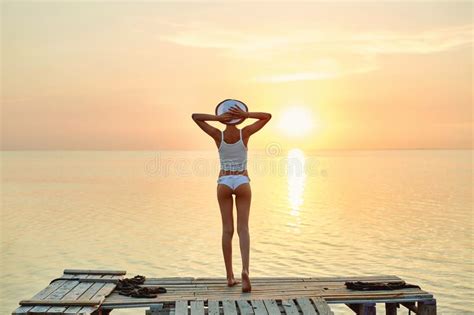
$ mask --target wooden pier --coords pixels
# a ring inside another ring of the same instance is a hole
[[[55,280],[29,300],[20,300],[20,306],[11,314],[82,314],[101,315],[111,313],[114,309],[127,308],[145,308],[146,314],[151,315],[276,315],[284,314],[291,315],[334,315],[329,306],[336,304],[346,305],[357,315],[375,315],[378,304],[382,306],[381,311],[388,315],[396,315],[399,308],[406,308],[419,315],[436,315],[436,301],[432,294],[417,288],[405,288],[401,289],[364,291],[347,289],[345,281],[383,282],[402,281],[399,277],[391,275],[352,277],[252,277],[252,293],[242,293],[240,284],[233,287],[227,287],[225,278],[203,278],[185,277],[147,278],[143,286],[151,287],[158,286],[166,288],[167,292],[158,294],[157,298],[137,298],[121,295],[115,290],[119,280],[123,279],[126,271],[100,270],[88,270],[66,269],[61,277]]]

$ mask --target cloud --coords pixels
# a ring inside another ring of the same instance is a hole
[[[377,69],[376,63],[373,61],[368,62],[368,61],[357,64],[357,63],[343,66],[338,60],[332,59],[319,59],[306,69],[307,71],[300,72],[280,73],[269,75],[264,75],[253,78],[251,81],[263,83],[277,83],[294,81],[317,80],[323,80],[332,79],[344,76],[355,74],[365,73],[373,71]]]
[[[330,31],[315,30],[310,28],[304,29],[286,30],[276,29],[271,32],[257,29],[251,32],[245,32],[240,29],[228,29],[202,24],[193,23],[188,25],[184,24],[174,27],[170,24],[170,32],[157,36],[161,40],[183,46],[210,49],[216,49],[220,53],[242,61],[258,64],[257,68],[268,69],[270,73],[259,75],[251,80],[258,82],[279,82],[303,80],[324,80],[352,74],[369,72],[378,69],[377,56],[388,54],[428,54],[446,51],[467,45],[472,45],[473,37],[473,25],[454,26],[430,30],[405,32],[383,31],[374,31],[356,32],[348,30]]]
[[[174,34],[160,35],[159,39],[171,42],[180,45],[193,47],[226,49],[236,54],[246,53],[272,49],[283,49],[288,46],[301,45],[305,46],[310,45],[338,49],[343,47],[354,52],[364,53],[368,52],[377,53],[429,53],[447,50],[460,46],[472,43],[473,39],[473,25],[456,26],[437,30],[404,33],[387,31],[356,33],[340,31],[330,31],[298,30],[282,32],[277,34],[269,34],[253,32],[244,32],[236,30],[228,30],[216,27],[194,25],[186,27],[183,23]]]
[[[459,26],[442,29],[404,34],[403,33],[385,32],[362,34],[356,34],[346,40],[350,43],[352,50],[362,53],[392,54],[397,53],[424,54],[446,51],[458,47],[465,45],[472,44],[473,38],[473,25],[466,25],[464,26]]]

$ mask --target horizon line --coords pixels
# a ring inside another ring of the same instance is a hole
[[[423,151],[470,151],[474,150],[474,147],[468,148],[439,148],[436,147],[432,148],[336,148],[326,149],[322,148],[318,149],[301,149],[303,151],[309,151],[307,152],[316,151]],[[214,151],[214,149],[188,149],[184,148],[180,149],[164,148],[158,149],[0,149],[0,152],[4,152],[41,151],[84,151],[119,151],[123,152],[134,151],[132,152],[141,151]],[[251,150],[260,151],[265,151],[265,148],[256,148]],[[300,149],[295,146],[284,151],[295,149]]]

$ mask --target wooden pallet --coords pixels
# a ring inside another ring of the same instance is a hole
[[[436,314],[436,301],[431,293],[418,288],[408,288],[396,290],[364,291],[348,290],[345,285],[345,281],[364,281],[375,282],[398,281],[403,279],[392,275],[382,275],[378,276],[328,277],[252,277],[252,293],[242,293],[240,285],[231,288],[227,287],[225,278],[205,278],[183,277],[161,278],[149,278],[145,281],[144,286],[164,286],[168,292],[151,299],[135,299],[113,292],[102,305],[102,309],[113,309],[125,307],[151,307],[156,310],[159,308],[159,314],[172,314],[176,309],[176,301],[187,303],[189,312],[195,311],[201,313],[200,303],[204,303],[204,315],[212,315],[212,304],[217,301],[221,315],[225,312],[223,301],[236,301],[238,314],[242,314],[239,307],[240,300],[253,306],[253,301],[274,301],[279,307],[281,313],[293,315],[294,307],[284,307],[284,303],[291,299],[290,305],[295,305],[300,314],[305,314],[297,300],[308,298],[314,305],[314,298],[322,298],[328,305],[337,304],[347,305],[357,314],[375,314],[376,303],[384,303],[386,314],[396,314],[397,308],[403,306],[418,314]]]
[[[106,298],[115,288],[117,283],[126,273],[125,271],[103,270],[88,270],[66,269],[61,277],[57,279],[29,300],[23,300],[19,302],[20,306],[12,314],[18,315],[23,314],[81,314],[85,315],[95,313]]]
[[[228,315],[279,315],[283,314],[292,315],[334,315],[325,300],[320,297],[314,297],[310,298],[305,298],[274,300],[269,299],[259,300],[209,300],[211,301],[195,300],[190,301],[184,300],[179,300],[175,302],[173,306],[168,309],[164,309],[162,305],[152,308],[145,313],[148,315],[169,314],[174,315],[221,315],[219,314]]]
[[[363,281],[376,282],[399,281],[403,279],[392,275],[344,277],[252,277],[252,291],[247,293],[241,292],[241,285],[227,287],[225,278],[204,278],[184,277],[148,278],[142,286],[163,286],[168,292],[159,294],[154,298],[137,298],[121,295],[114,290],[118,281],[124,277],[126,271],[94,270],[77,270],[65,269],[62,277],[53,282],[31,299],[20,301],[20,306],[12,314],[109,314],[113,309],[143,307],[149,308],[148,314],[173,315],[284,315],[312,315],[333,314],[329,307],[332,303],[346,305],[358,315],[374,315],[376,311],[376,303],[384,303],[386,315],[396,315],[398,307],[403,306],[419,315],[436,315],[436,301],[432,294],[419,288],[409,288],[392,290],[361,291],[346,289],[345,281]]]
[[[232,288],[226,287],[226,278],[197,278],[189,277],[167,278],[149,278],[145,281],[144,286],[162,286],[167,289],[167,293],[159,294],[156,298],[146,299],[138,299],[113,293],[104,301],[103,306],[107,308],[123,305],[142,305],[148,303],[170,303],[179,300],[216,300],[221,301],[225,299],[234,300],[288,299],[292,298],[321,296],[329,303],[355,304],[368,303],[394,303],[424,301],[433,300],[433,294],[417,288],[408,288],[396,290],[362,291],[346,289],[344,282],[349,281],[370,281],[374,282],[393,281],[403,280],[396,276],[387,275],[382,276],[332,277],[252,277],[252,291],[248,293],[242,293],[240,284]]]

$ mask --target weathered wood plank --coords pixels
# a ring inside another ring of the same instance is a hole
[[[329,292],[342,292],[348,294],[358,294],[361,292],[368,292],[370,291],[352,290],[348,289],[343,286],[331,286],[309,285],[279,285],[267,286],[256,285],[252,287],[252,292],[248,293],[249,295],[255,291],[306,291],[323,290]],[[173,285],[153,284],[145,283],[146,286],[165,286],[168,288],[185,292],[232,292],[236,292],[238,289],[229,289],[222,285],[220,286],[181,286]],[[429,293],[425,291],[417,288],[401,288],[403,289],[389,290],[374,290],[369,292],[406,292]],[[81,282],[88,282],[88,278],[84,280],[78,280]]]
[[[289,276],[291,277],[252,277],[252,280],[260,281],[263,280],[277,280],[281,281],[288,280],[300,279],[301,280],[305,278],[303,277],[293,277]],[[194,280],[196,282],[207,282],[218,281],[222,281],[226,282],[228,280],[224,277],[195,277]],[[162,279],[160,278],[150,278],[153,279]]]
[[[393,302],[402,303],[421,301],[424,300],[424,297],[418,297],[408,296],[408,297],[386,298],[382,297],[372,298],[365,299],[367,298],[360,297],[357,299],[332,299],[325,297],[324,297],[326,301],[330,304],[341,303],[395,303]]]
[[[395,300],[399,298],[403,299],[406,298],[418,298],[421,300],[429,300],[432,295],[423,293],[422,294],[412,293],[377,293],[373,293],[363,294],[364,293],[354,294],[334,294],[336,293],[322,295],[326,300],[355,299],[374,298],[372,299],[385,298],[391,298]]]
[[[417,302],[417,306],[418,312],[419,315],[435,315],[437,314],[437,310],[436,301],[437,300],[433,299],[429,301],[421,301]]]
[[[234,300],[223,300],[222,302],[224,315],[237,315],[237,311],[236,307],[235,302]]]
[[[123,270],[94,270],[74,269],[65,269],[63,273],[66,274],[84,274],[91,275],[89,274],[100,275],[125,275],[127,271]]]
[[[146,310],[146,315],[161,315],[167,313],[167,311],[164,311],[164,305],[162,304],[158,304],[156,305],[152,305],[149,310]],[[107,315],[109,314],[107,313],[106,313]]]
[[[252,277],[252,282],[256,282],[263,281],[263,282],[270,281],[292,281],[296,280],[300,281],[304,281],[308,280],[313,281],[338,281],[342,282],[347,281],[359,281],[372,280],[377,281],[381,280],[385,281],[390,280],[395,280],[393,281],[401,280],[401,278],[395,275],[368,275],[366,276],[350,276],[328,277]],[[199,282],[200,281],[209,283],[215,281],[224,281],[224,283],[227,281],[225,277],[198,277],[193,280]],[[169,279],[167,278],[149,278],[152,279]]]
[[[90,300],[104,285],[104,283],[95,283],[85,292],[79,298],[79,300]],[[78,313],[80,312],[82,307],[80,306],[71,306],[66,309],[65,313],[74,314],[74,313]]]
[[[281,292],[288,291],[312,291],[316,290],[321,291],[325,288],[321,286],[304,286],[282,285],[283,284],[272,286],[260,286],[252,284],[252,291],[244,294],[251,294],[256,291],[283,291]],[[209,286],[205,287],[197,287],[190,290],[186,288],[181,288],[175,287],[174,289],[182,291],[197,292],[214,292],[219,293],[224,292],[238,292],[242,293],[241,291],[233,288],[231,289],[220,286]]]
[[[360,294],[356,295],[354,294],[350,295],[342,294],[323,294],[319,291],[314,291],[310,292],[304,291],[293,291],[289,292],[255,292],[248,297],[238,293],[216,294],[196,293],[195,295],[181,294],[177,293],[168,295],[163,295],[158,299],[166,299],[172,297],[173,295],[199,299],[219,299],[217,298],[226,299],[242,299],[246,300],[253,299],[261,299],[261,297],[266,297],[269,299],[276,299],[282,296],[289,298],[307,297],[316,296],[321,296],[327,300],[336,301],[342,300],[373,299],[393,299],[395,303],[398,299],[403,301],[410,299],[429,300],[433,298],[432,295],[408,293],[404,294]]]
[[[310,298],[297,298],[296,300],[301,309],[303,313],[303,315],[317,315],[316,311],[311,302],[309,299]]]
[[[99,305],[103,300],[98,299],[85,301],[85,300],[79,301],[81,300],[50,300],[46,299],[44,300],[24,300],[20,301],[21,306],[22,305],[36,305],[55,306],[59,306],[80,305],[87,306],[92,305]]]
[[[69,300],[74,301],[88,289],[93,283],[81,283],[81,279],[82,280],[90,276],[86,274],[68,274],[61,277],[68,276],[72,276],[71,280],[74,279],[74,280],[79,279],[79,284],[76,286],[59,300]],[[53,306],[48,309],[45,313],[46,314],[54,313],[59,314],[64,313],[68,307],[67,305],[65,306]],[[73,304],[81,307],[86,304],[78,303]],[[87,306],[95,310],[98,308],[98,304],[97,306]],[[89,299],[88,302],[92,302]]]
[[[342,285],[335,286],[317,285],[311,285],[307,284],[301,285],[288,285],[276,284],[271,286],[267,285],[254,285],[250,294],[255,291],[306,291],[323,290],[327,292],[342,292],[348,294],[358,294],[361,292],[369,292],[369,291],[354,290],[348,289]],[[168,285],[167,287],[186,292],[235,292],[236,289],[232,290],[228,288],[223,285],[217,286],[199,286],[195,287],[181,286],[176,286]],[[370,292],[408,292],[427,293],[427,292],[417,288],[401,288],[403,289],[389,290],[375,290]],[[150,285],[149,283],[144,285]]]
[[[191,315],[204,315],[204,301],[202,300],[197,300],[195,301],[190,301],[190,305]]]
[[[94,284],[92,283],[80,283],[70,291],[64,296],[61,299],[61,301],[66,300],[77,301],[75,302],[79,303],[74,305],[86,305],[81,303],[87,303],[92,301],[90,300],[84,300],[78,301],[78,298]],[[63,313],[66,309],[66,307],[62,306],[58,306],[56,307],[52,307],[45,313]],[[89,305],[91,304],[86,304]]]
[[[397,315],[397,303],[385,303],[385,311],[386,315]]]
[[[293,300],[294,299],[283,299],[282,301],[282,305],[287,315],[299,315],[299,312]]]
[[[219,301],[214,301],[210,300],[212,301],[208,301],[208,315],[218,315],[220,314],[219,307]]]
[[[330,277],[252,277],[252,283],[269,283],[276,282],[280,283],[293,282],[339,282],[343,283],[347,281],[366,281],[371,282],[394,281],[398,281],[403,280],[399,277],[394,275],[374,275],[372,276],[352,276]],[[226,283],[226,278],[222,277],[213,277],[209,278],[195,278],[191,283]],[[150,281],[158,281],[164,278],[149,278]]]
[[[237,304],[241,315],[253,315],[254,313],[252,306],[245,300],[237,300]]]
[[[416,303],[414,302],[401,302],[403,303],[399,303],[401,304],[407,308],[411,311],[413,311],[416,315],[417,310]]]
[[[194,277],[183,277],[176,276],[172,277],[161,277],[157,278],[155,277],[151,277],[148,279],[152,279],[169,280],[178,280],[182,281],[183,280],[188,281],[192,281],[196,278]]]
[[[413,293],[424,293],[431,294],[419,288],[405,288],[390,290],[355,290],[347,289],[346,287],[342,286],[335,286],[333,287],[324,287],[324,292],[335,293],[354,294],[358,294],[366,292],[373,293],[387,293],[391,292],[398,293],[402,293],[406,292]]]
[[[267,286],[276,286],[284,284],[286,286],[317,286],[340,287],[344,287],[344,281],[303,281],[302,279],[298,279],[281,281],[264,281],[260,282],[252,280],[252,282],[260,287]],[[178,285],[178,286],[187,284],[190,287],[222,287],[226,287],[226,280],[213,281],[205,282],[198,282],[166,280],[162,280],[151,278],[147,278],[144,285]],[[390,282],[397,279],[381,280],[383,279],[377,279],[375,280],[367,280],[367,282],[374,282],[385,281]]]
[[[365,276],[349,276],[327,277],[313,277],[303,278],[305,282],[306,281],[322,281],[326,282],[333,281],[339,282],[354,281],[372,281],[376,282],[383,281],[398,281],[402,280],[401,278],[395,275],[367,275]]]
[[[268,288],[262,287],[252,286],[252,291],[244,294],[248,296],[249,296],[257,292],[271,292],[269,293],[278,292],[323,292],[324,289],[320,287],[309,288],[305,288],[281,287],[283,286],[277,287]],[[184,291],[182,292],[191,291],[197,293],[214,293],[218,294],[235,293],[243,294],[243,293],[237,290],[232,290],[220,288],[207,288],[209,289],[201,288],[196,288],[191,290],[182,290],[176,289],[176,291]],[[357,292],[350,292],[339,290],[345,294],[350,294],[354,293],[359,295],[361,291]],[[419,291],[411,291],[414,292],[421,292]],[[336,291],[330,291],[333,292],[338,292]],[[329,290],[324,290],[325,291]]]
[[[81,275],[73,275],[72,279],[76,280],[80,282],[88,282],[88,283],[92,282],[111,283],[115,283],[117,284],[122,277],[123,279],[123,276],[117,276],[107,275],[103,276],[97,275],[87,275],[83,274]],[[54,279],[56,280],[54,281],[67,280],[71,280],[65,277],[69,275],[63,275],[62,277]]]
[[[361,303],[357,304],[345,304],[349,307],[357,314],[360,315],[376,315],[376,312],[375,303]]]
[[[77,281],[66,281],[65,283],[49,295],[48,295],[47,299],[50,300],[59,300],[71,290],[80,283]],[[45,312],[51,307],[49,306],[35,306],[29,311],[32,312],[39,312],[37,313]]]
[[[111,283],[118,284],[120,279],[106,278],[86,278],[82,279],[76,280],[82,283]]]
[[[239,291],[211,291],[212,290],[204,291],[200,290],[196,291],[191,294],[188,292],[175,292],[181,294],[188,294],[194,296],[204,297],[219,296],[234,296],[236,295],[245,297],[249,300],[253,299],[257,295],[265,294],[268,296],[274,296],[272,295],[278,296],[282,294],[286,294],[297,297],[300,296],[304,297],[305,296],[310,296],[323,295],[322,290],[318,289],[308,290],[290,290],[292,289],[284,290],[281,289],[277,290],[268,290],[252,289],[252,293],[242,293]],[[333,294],[327,294],[330,295],[335,295]],[[339,294],[342,295],[347,295],[345,294]]]
[[[100,299],[103,301],[102,304],[104,303],[106,297],[115,289],[116,285],[111,283],[106,283],[108,284],[103,285],[103,287],[96,292],[91,299]],[[89,313],[91,313],[97,310],[92,307],[83,307],[80,312]]]
[[[175,315],[187,315],[188,313],[188,301],[184,300],[177,300],[175,304]]]
[[[251,300],[251,302],[255,315],[268,315],[268,313],[264,303],[263,300]]]
[[[36,299],[40,299],[40,300],[44,299],[48,296],[53,292],[66,283],[66,280],[57,280],[59,281],[55,281],[50,284],[45,288],[31,298],[32,300]],[[30,306],[21,306],[11,313],[16,315],[25,314],[34,307]]]
[[[333,315],[334,313],[330,310],[329,306],[325,300],[321,297],[312,297],[311,300],[312,300],[319,315]]]
[[[272,299],[264,299],[263,301],[266,307],[267,311],[269,315],[280,315],[281,313],[280,309],[278,306],[276,301]]]

